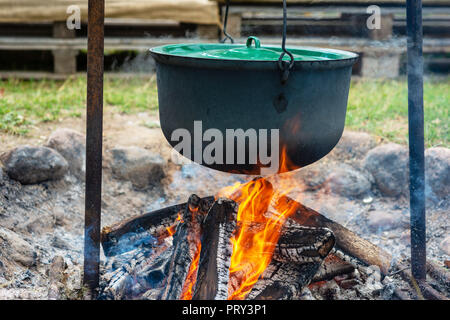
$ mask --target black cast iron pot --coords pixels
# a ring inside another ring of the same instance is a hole
[[[189,158],[208,167],[227,172],[254,174],[261,174],[260,170],[268,161],[260,158],[258,145],[257,164],[251,156],[255,149],[254,141],[246,140],[244,162],[238,157],[239,147],[235,145],[226,147],[226,129],[267,130],[269,137],[267,143],[269,151],[276,150],[270,140],[272,129],[278,129],[280,166],[278,172],[293,170],[311,164],[329,153],[340,139],[344,128],[352,66],[358,58],[356,54],[344,51],[318,48],[294,47],[287,48],[295,58],[293,66],[289,71],[287,81],[282,83],[278,58],[282,52],[280,48],[271,46],[260,47],[258,38],[250,37],[246,45],[216,44],[186,44],[170,45],[153,48],[150,51],[156,62],[157,80],[161,128],[166,138],[173,147],[177,146],[181,140],[174,141],[172,135],[176,129],[185,128],[191,135]],[[215,163],[206,163],[200,157],[211,141],[198,142],[199,128],[194,133],[194,121],[201,121],[201,133],[213,127],[223,134],[223,160]],[[227,160],[225,156],[231,152],[233,156]],[[283,61],[290,60],[286,54]],[[288,65],[284,62],[281,67]]]

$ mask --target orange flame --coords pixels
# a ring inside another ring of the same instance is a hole
[[[175,233],[176,228],[177,224],[178,221],[183,222],[182,217],[180,212],[178,212],[178,214],[175,224],[171,225],[171,226],[166,228],[167,232],[168,232],[169,236],[173,236]]]
[[[237,217],[237,221],[239,228],[238,234],[231,239],[233,244],[233,250],[230,267],[230,277],[234,277],[238,278],[240,283],[239,287],[229,294],[228,299],[232,300],[245,298],[266,268],[271,261],[275,246],[278,241],[282,227],[287,217],[287,211],[280,213],[268,213],[269,206],[274,196],[273,188],[271,183],[263,178],[259,178],[242,185],[240,184],[223,189],[219,194],[222,196],[226,196],[239,203],[239,208]]]
[[[295,212],[284,200],[283,196],[299,185],[287,175],[283,179],[280,175],[278,183],[281,192],[275,192],[271,183],[263,178],[258,178],[244,184],[238,183],[220,190],[216,197],[226,197],[235,201],[239,204],[237,219],[238,233],[232,237],[233,252],[229,269],[231,278],[236,279],[238,284],[237,288],[229,288],[229,300],[245,299],[272,259],[274,250],[280,236],[282,226],[288,217]],[[196,281],[201,249],[201,244],[199,240],[194,258],[191,264],[185,281],[180,299],[185,300],[192,299],[194,285]],[[296,169],[288,159],[286,148],[282,147],[280,173]],[[275,204],[275,210],[269,210],[270,204]],[[180,214],[177,220],[181,220]]]
[[[166,228],[166,229],[169,234],[169,236],[173,236],[175,233],[175,231],[176,225],[172,225],[172,226]]]
[[[283,146],[281,152],[281,156],[279,169],[278,173],[283,173],[288,172],[293,170],[298,169],[298,166],[294,165],[287,155],[287,150],[286,146]]]
[[[197,279],[197,271],[199,263],[200,256],[201,250],[201,243],[199,240],[197,247],[195,255],[190,267],[184,283],[182,291],[180,298],[180,300],[191,300],[193,295],[193,289]]]

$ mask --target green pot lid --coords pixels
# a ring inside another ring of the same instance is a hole
[[[259,38],[254,37],[248,37],[246,45],[236,44],[180,44],[168,45],[152,48],[151,51],[157,53],[177,56],[210,59],[233,60],[273,61],[278,61],[282,51],[281,47],[273,46],[261,46]],[[293,56],[295,61],[314,61],[335,60],[355,58],[357,55],[353,53],[345,51],[321,48],[296,47],[286,48]],[[290,60],[288,55],[284,55],[283,60]]]

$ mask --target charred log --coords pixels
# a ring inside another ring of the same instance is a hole
[[[446,270],[445,268],[437,265],[433,262],[431,261],[427,261],[427,271],[430,276],[443,285],[448,292],[450,292],[450,273],[447,268]]]
[[[170,259],[172,248],[170,244],[165,244],[155,249],[149,248],[144,249],[140,248],[123,254],[116,257],[114,263],[120,265],[116,267],[114,264],[106,267],[113,270],[102,276],[106,281],[107,285],[101,290],[100,299],[112,299],[116,300],[125,299],[133,299],[151,288],[161,292],[163,284],[155,281],[146,281],[153,279],[148,275],[149,271],[164,263]],[[167,267],[165,273],[168,274]]]
[[[375,265],[379,266],[382,273],[386,275],[390,269],[392,258],[390,254],[366,240],[358,236],[350,230],[335,222],[325,217],[316,211],[301,204],[286,196],[282,196],[276,201],[275,208],[280,211],[288,210],[292,212],[292,219],[303,225],[317,227],[323,227],[332,230],[336,238],[336,247],[345,253],[358,259],[368,265]]]
[[[420,299],[437,300],[449,300],[448,298],[429,285],[426,281],[422,280],[416,280],[413,276],[410,268],[406,267],[404,264],[399,265],[401,277],[406,281],[416,290],[416,294]]]
[[[186,205],[182,220],[177,225],[173,241],[173,254],[170,262],[169,273],[167,280],[166,287],[162,296],[162,300],[173,300],[180,299],[190,267],[199,248],[201,233],[201,223],[204,217],[199,212],[200,201],[197,201],[197,197],[191,196]]]
[[[320,262],[316,262],[299,264],[290,262],[291,263],[284,263],[273,261],[266,269],[262,276],[255,285],[249,295],[248,299],[261,300],[288,300],[299,299],[303,288],[309,284],[316,273],[320,266]]]
[[[321,263],[335,245],[335,239],[333,234],[328,228],[312,227],[305,227],[291,222],[284,226],[280,237],[274,251],[273,259],[282,262],[294,262],[298,264],[312,262],[317,262]]]
[[[197,280],[193,297],[194,300],[225,300],[228,296],[228,291],[229,271],[232,248],[231,238],[236,226],[237,205],[234,201],[227,199],[219,198],[212,206],[205,219],[202,230],[200,262],[198,267]]]
[[[103,227],[101,235],[101,241],[105,256],[109,256],[121,253],[112,249],[115,248],[120,247],[119,243],[126,242],[133,243],[135,236],[146,237],[150,236],[159,239],[169,236],[167,229],[174,225],[176,222],[179,214],[185,210],[187,203],[183,203],[161,209],[128,219],[108,227]],[[206,213],[214,200],[214,197],[199,198],[198,196],[192,195],[191,200],[200,211]]]
[[[333,234],[328,228],[302,226],[291,220],[288,220],[282,230],[282,232],[274,251],[272,263],[267,268],[262,276],[255,285],[250,294],[248,299],[264,300],[268,299],[281,300],[299,299],[303,288],[309,284],[321,266],[323,261],[332,249],[335,243],[335,239]]]
[[[355,268],[354,266],[342,260],[333,254],[329,254],[327,258],[326,258],[316,274],[313,278],[311,282],[325,281],[332,280],[334,277],[352,273],[354,272]]]

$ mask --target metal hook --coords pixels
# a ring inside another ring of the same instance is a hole
[[[291,52],[289,52],[286,48],[285,44],[286,44],[287,22],[287,7],[286,0],[283,0],[283,21],[282,44],[282,49],[283,51],[280,56],[278,60],[278,65],[281,71],[282,71],[281,82],[283,84],[285,84],[289,76],[289,70],[293,68],[294,62],[294,57]],[[283,57],[287,54],[290,58],[290,61],[288,65],[286,61],[283,61]]]
[[[228,34],[226,30],[227,26],[228,14],[229,8],[229,4],[230,0],[226,0],[226,7],[224,21],[223,28],[223,32],[225,36],[220,42],[223,43],[225,43],[228,38],[232,44],[234,43],[234,39]]]

